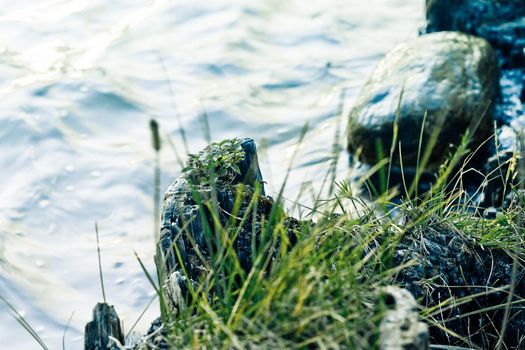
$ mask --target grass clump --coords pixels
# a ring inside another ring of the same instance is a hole
[[[370,223],[361,224],[344,216],[325,219],[314,225],[303,223],[294,227],[298,240],[293,246],[285,244],[289,227],[285,216],[273,224],[265,243],[256,247],[252,267],[247,273],[232,249],[219,250],[216,260],[217,270],[211,269],[201,277],[192,300],[184,311],[174,316],[165,329],[165,341],[173,348],[276,348],[334,348],[342,346],[355,349],[368,348],[377,341],[377,331],[381,316],[381,309],[376,302],[376,292],[379,287],[391,283],[397,270],[388,268],[382,260],[386,258],[374,243],[381,234],[395,234],[390,228]],[[234,237],[233,227],[225,227],[224,232]],[[220,293],[215,292],[215,280],[220,280]],[[272,254],[278,249],[279,254]]]
[[[356,196],[349,181],[337,183],[333,171],[328,195],[319,195],[307,217],[315,217],[316,221],[294,219],[283,213],[282,188],[276,201],[262,195],[258,185],[235,184],[241,172],[238,165],[245,155],[239,139],[214,143],[203,152],[191,156],[183,175],[194,183],[214,190],[218,183],[231,185],[235,190],[233,205],[225,210],[214,194],[202,196],[200,190],[192,192],[199,214],[183,224],[174,241],[184,237],[186,250],[195,251],[192,267],[199,266],[199,274],[190,276],[178,245],[174,243],[175,256],[186,280],[192,279],[182,307],[167,308],[169,314],[163,324],[150,332],[148,341],[162,348],[277,348],[378,349],[379,327],[385,306],[377,294],[381,287],[394,284],[406,288],[419,299],[421,316],[431,327],[432,342],[444,346],[466,346],[471,348],[520,347],[522,340],[515,333],[525,319],[520,313],[525,287],[520,277],[521,261],[525,261],[525,243],[519,195],[507,210],[500,210],[495,218],[484,217],[482,208],[478,207],[476,197],[483,188],[473,192],[464,187],[463,177],[474,170],[469,166],[468,134],[457,150],[440,169],[435,182],[426,193],[417,193],[418,184],[405,182],[396,188],[381,187],[372,201]],[[208,250],[196,243],[192,231],[198,221],[205,228]],[[249,237],[249,264],[236,246],[243,237]],[[485,177],[482,187],[496,178],[493,171]],[[518,186],[508,182],[508,191],[518,193]],[[266,208],[261,210],[261,197]],[[362,178],[362,184],[372,183]]]

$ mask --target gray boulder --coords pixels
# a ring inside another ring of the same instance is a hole
[[[398,111],[398,132],[393,161],[394,168],[401,163],[397,156],[399,143],[401,143],[403,168],[416,167],[417,162],[420,134],[425,113],[427,114],[422,143],[422,153],[433,135],[438,135],[434,145],[426,169],[435,172],[446,156],[458,145],[465,131],[470,130],[472,137],[471,147],[476,148],[492,134],[493,101],[497,98],[498,84],[498,69],[495,55],[489,43],[483,39],[461,33],[441,32],[421,36],[411,41],[401,44],[388,53],[375,70],[356,101],[349,117],[348,151],[355,154],[361,148],[360,159],[369,164],[375,164],[384,157],[388,157],[393,139],[395,119]],[[382,155],[378,147],[382,147]]]
[[[487,39],[502,54],[505,65],[519,67],[525,66],[525,56],[523,51],[525,47],[525,1],[521,0],[426,0],[427,32],[445,31],[452,30],[473,34]]]

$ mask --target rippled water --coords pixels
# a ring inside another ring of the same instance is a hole
[[[83,348],[83,326],[91,317],[92,306],[101,299],[93,222],[99,221],[106,294],[124,320],[126,330],[134,323],[153,293],[132,253],[136,249],[153,273],[152,194],[152,154],[148,124],[151,117],[157,118],[164,134],[171,136],[177,153],[186,154],[180,135],[180,125],[185,130],[190,153],[198,150],[206,144],[202,115],[208,115],[212,139],[253,136],[262,150],[261,164],[271,195],[281,183],[303,125],[308,122],[310,129],[293,168],[286,196],[293,198],[304,181],[312,181],[317,188],[326,170],[337,126],[346,127],[345,118],[339,124],[337,116],[342,94],[346,111],[378,61],[395,44],[415,36],[423,18],[423,0],[226,1],[46,0],[4,1],[0,1],[0,196],[0,294],[12,302],[52,348],[60,348],[62,335],[71,312],[76,311],[66,341],[67,349]],[[34,349],[38,346],[12,318],[4,304],[0,304],[0,342],[5,349]],[[163,189],[180,171],[175,153],[165,140],[162,153]],[[136,329],[144,331],[158,311],[152,306]],[[344,177],[346,163],[343,154],[338,176]]]

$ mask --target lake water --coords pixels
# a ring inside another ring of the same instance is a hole
[[[367,0],[281,1],[193,0],[181,1],[91,0],[1,0],[0,11],[0,294],[16,307],[52,349],[61,348],[62,336],[71,312],[75,312],[66,339],[66,349],[83,348],[83,329],[96,302],[102,299],[98,273],[94,221],[99,223],[103,268],[108,302],[115,305],[128,331],[154,293],[133,255],[136,250],[153,274],[152,195],[153,161],[148,121],[157,118],[165,141],[161,156],[163,190],[181,173],[176,153],[183,157],[186,153],[180,130],[185,130],[189,152],[199,151],[207,142],[203,115],[207,115],[212,141],[232,137],[253,137],[259,145],[261,166],[271,196],[280,187],[302,128],[308,122],[309,131],[294,163],[285,196],[294,199],[304,181],[311,181],[313,190],[318,188],[329,165],[336,130],[346,128],[346,113],[377,62],[396,44],[416,36],[423,23],[423,0]],[[4,349],[38,349],[38,345],[15,321],[4,304],[0,302],[0,343]],[[158,312],[154,303],[136,328],[143,332]],[[343,151],[337,176],[344,179],[347,166]],[[343,100],[343,119],[338,117]]]

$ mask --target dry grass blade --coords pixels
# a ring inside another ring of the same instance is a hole
[[[98,264],[99,270],[99,274],[101,286],[101,289],[104,303],[106,303],[106,297],[104,285],[103,273],[101,259],[100,245],[99,238],[99,234],[98,225],[96,221],[95,224],[95,229],[97,246]]]
[[[154,297],[150,299],[150,300],[146,306],[137,319],[127,333],[125,337],[126,338],[130,337],[129,336],[135,328],[136,326],[140,321],[148,309],[158,296],[159,295],[155,295]]]
[[[41,348],[45,350],[50,350],[47,346],[37,333],[31,326],[27,321],[16,309],[9,301],[2,296],[0,294],[0,300],[2,300],[8,307],[12,312],[13,316],[16,320],[33,338],[39,344]]]
[[[152,286],[159,297],[161,297],[161,293],[162,294],[159,288],[155,283],[153,279],[147,270],[141,259],[138,255],[136,251],[134,251],[134,254],[140,265],[143,272],[146,276],[148,280]]]
[[[518,272],[518,254],[513,254],[513,260],[511,282],[510,288],[510,292],[507,298],[507,303],[501,328],[500,334],[500,338],[496,345],[496,350],[500,350],[504,343],[504,338],[506,333],[507,327],[508,322],[510,317],[511,306],[513,303],[514,294],[516,289],[516,280]],[[525,154],[525,143],[524,135],[520,134],[518,138],[519,140],[519,152],[522,159]],[[516,234],[517,236],[523,229],[523,223],[520,215],[517,223],[517,228],[515,228]],[[520,170],[521,176],[525,176],[525,165],[522,160],[520,163]],[[525,184],[522,178],[520,184],[520,190],[523,192]]]
[[[153,118],[150,122],[150,128],[152,136],[152,145],[155,152],[154,180],[154,184],[153,205],[154,209],[153,214],[153,226],[155,243],[159,241],[160,235],[160,228],[159,224],[160,216],[160,198],[161,176],[160,161],[160,157],[159,153],[161,148],[161,141],[159,131],[159,125]]]
[[[64,350],[66,349],[65,342],[67,331],[68,331],[73,317],[75,313],[74,311],[73,311],[69,318],[65,328],[64,331],[62,338],[62,349]]]

